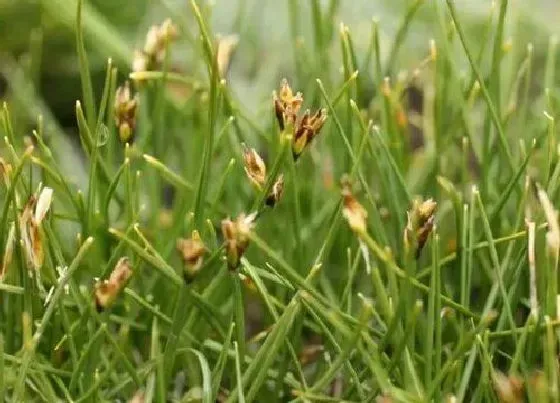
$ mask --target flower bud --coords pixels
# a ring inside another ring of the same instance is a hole
[[[119,131],[119,137],[122,142],[125,143],[132,141],[136,124],[136,115],[138,100],[137,94],[132,98],[129,82],[127,80],[124,85],[116,89],[114,108],[115,123]]]

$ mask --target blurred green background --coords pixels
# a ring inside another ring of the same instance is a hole
[[[76,0],[0,0],[0,97],[15,105],[16,125],[33,121],[38,113],[42,113],[47,125],[54,125],[70,134],[75,125],[74,105],[81,93],[75,43]],[[294,0],[298,7],[297,24],[290,25],[289,0],[218,0],[199,2],[210,17],[213,32],[224,35],[235,33],[241,37],[227,78],[234,94],[249,113],[254,115],[263,101],[267,99],[281,76],[289,77],[295,66],[292,49],[295,36],[305,53],[316,51],[313,42],[311,0]],[[129,71],[134,49],[141,47],[148,27],[170,16],[182,30],[182,41],[175,45],[173,52],[174,64],[180,70],[196,76],[202,66],[193,52],[197,31],[188,0],[92,0],[85,3],[83,25],[96,95],[100,96],[106,60],[111,56],[119,67],[123,78]],[[372,18],[378,19],[382,35],[381,51],[387,53],[411,0],[380,1],[362,0],[322,0],[322,15],[332,19],[333,34],[341,21],[349,26],[360,59],[368,52]],[[511,0],[510,5],[507,32],[518,40],[534,43],[537,55],[535,74],[539,74],[549,36],[560,33],[560,27],[556,19],[560,12],[560,1],[538,0],[531,1]],[[429,39],[437,35],[434,20],[434,2],[425,0],[414,20],[398,60],[399,69],[413,68],[427,53]],[[476,38],[480,27],[487,23],[492,3],[487,0],[457,0],[456,4],[472,38]],[[341,65],[338,42],[335,34],[326,51],[336,67]],[[336,68],[326,73],[320,66],[316,66],[314,76],[324,79],[325,74],[337,74]],[[368,71],[359,73],[366,79],[372,79]],[[71,151],[63,144],[60,149],[66,154]]]

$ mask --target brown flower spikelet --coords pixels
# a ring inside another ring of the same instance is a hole
[[[239,267],[240,260],[249,244],[249,234],[253,227],[256,214],[252,214],[248,215],[240,214],[234,222],[230,218],[222,220],[222,233],[225,241],[227,262],[229,270],[235,270]]]
[[[118,129],[121,142],[125,143],[133,141],[136,125],[136,115],[138,103],[138,98],[137,94],[133,96],[131,90],[129,82],[127,80],[124,85],[117,88],[115,96],[114,109],[115,123]]]
[[[410,248],[414,240],[416,243],[415,257],[418,259],[423,248],[427,240],[429,235],[432,231],[434,225],[435,215],[437,204],[433,199],[428,199],[424,201],[415,200],[411,210],[407,212],[408,220],[404,233],[404,240],[406,248]]]
[[[266,166],[263,160],[254,148],[250,148],[244,145],[243,157],[244,163],[244,168],[247,175],[250,180],[258,189],[262,189],[265,184],[266,180]]]
[[[359,203],[352,193],[350,184],[347,178],[345,176],[342,180],[343,213],[343,215],[352,231],[356,233],[359,236],[366,233],[367,229],[367,218],[368,214],[364,207]]]
[[[104,280],[99,280],[95,285],[94,289],[96,306],[98,310],[106,309],[112,305],[120,293],[125,287],[133,273],[132,270],[130,261],[128,257],[121,257],[115,266],[108,279]]]
[[[177,239],[177,249],[180,253],[184,264],[184,276],[187,283],[191,282],[200,270],[202,266],[204,256],[206,252],[206,248],[200,237],[199,233],[197,231],[193,231],[191,238],[186,239],[184,238]]]

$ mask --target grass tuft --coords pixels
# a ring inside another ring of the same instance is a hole
[[[518,3],[502,0],[473,17],[454,0],[443,2],[411,1],[405,7],[391,6],[364,33],[362,25],[339,21],[358,5],[337,0],[279,3],[275,23],[281,25],[290,42],[275,43],[274,34],[260,35],[255,12],[262,8],[259,2],[213,3],[191,0],[186,8],[163,1],[164,20],[140,29],[140,41],[127,47],[130,26],[92,2],[43,0],[45,24],[32,32],[28,58],[8,55],[0,61],[0,74],[7,82],[0,117],[0,401],[312,402],[551,401],[559,400],[560,256],[560,163],[558,145],[557,37],[525,37]],[[78,99],[66,99],[65,90],[53,98],[43,77],[63,65],[47,52],[52,26],[68,29],[72,51],[62,64],[76,64],[60,72]],[[224,11],[232,19],[233,33],[222,29]],[[63,114],[57,107],[75,105]]]

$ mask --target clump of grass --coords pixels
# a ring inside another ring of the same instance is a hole
[[[341,3],[333,0],[325,10],[313,0],[307,17],[296,1],[288,3],[295,61],[278,88],[266,87],[262,108],[248,111],[227,80],[234,47],[243,44],[245,34],[216,37],[209,26],[210,9],[191,1],[187,17],[169,8],[171,18],[147,31],[146,43],[133,56],[114,43],[118,61],[109,60],[102,89],[92,81],[84,32],[90,37],[105,24],[80,0],[76,1],[76,44],[83,95],[75,110],[82,157],[69,168],[66,159],[75,157],[60,148],[68,139],[28,81],[28,69],[13,60],[5,65],[11,93],[0,114],[3,138],[0,163],[2,202],[0,213],[0,400],[12,401],[314,401],[500,401],[507,402],[559,400],[558,344],[560,234],[557,209],[560,172],[556,134],[555,41],[548,47],[543,89],[534,64],[534,48],[514,39],[508,42],[508,0],[490,11],[482,41],[472,40],[454,3],[412,1],[392,43],[380,40],[383,22],[372,22],[370,43],[363,53],[355,44],[351,27],[332,23]],[[424,55],[408,64],[402,54],[420,11],[432,18],[433,38],[425,41]],[[174,68],[184,38],[196,64],[188,69]],[[313,45],[300,40],[300,26],[311,25]],[[21,123],[38,118],[30,133]],[[80,162],[85,166],[85,178],[76,176]],[[59,2],[46,0],[49,11]]]

